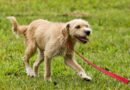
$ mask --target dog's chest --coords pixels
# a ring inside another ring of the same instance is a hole
[[[74,44],[70,45],[65,44],[61,46],[56,50],[55,56],[56,55],[60,56],[59,55],[65,56],[66,54],[70,54],[74,51],[73,50],[74,45],[72,45]]]
[[[60,47],[57,51],[56,49],[55,55],[57,56],[61,55],[65,55],[67,49],[64,47]]]

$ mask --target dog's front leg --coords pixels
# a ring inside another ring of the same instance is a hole
[[[76,61],[75,59],[74,61],[73,55],[70,54],[69,56],[69,54],[65,56],[65,64],[67,65],[76,71],[81,78],[88,81],[91,81],[91,77],[90,77],[87,75],[86,74],[84,70]]]

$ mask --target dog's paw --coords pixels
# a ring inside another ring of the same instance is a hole
[[[82,79],[86,81],[91,81],[93,79],[91,77],[87,76]]]
[[[52,82],[52,81],[51,77],[44,77],[44,80],[47,81]]]
[[[83,80],[87,81],[91,81],[93,79],[89,76],[85,74],[87,73],[83,72],[79,72],[78,74]]]
[[[27,69],[26,67],[26,72],[28,76],[32,77],[36,77],[36,75],[33,70],[29,67]]]

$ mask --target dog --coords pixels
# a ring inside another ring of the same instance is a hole
[[[39,76],[38,75],[38,69],[40,64],[44,61],[45,65],[44,64],[45,68],[44,79],[48,81],[52,81],[51,76],[51,62],[52,58],[56,56],[61,55],[64,57],[64,61],[66,65],[72,68],[81,78],[85,80],[90,81],[92,80],[92,78],[86,74],[84,69],[77,63],[74,57],[74,50],[73,52],[74,47],[78,41],[79,42],[86,44],[89,40],[88,36],[90,36],[92,32],[91,26],[90,26],[88,22],[82,19],[75,19],[65,23],[56,23],[41,19],[38,19],[33,21],[28,25],[21,25],[19,24],[14,16],[9,16],[11,17],[6,17],[11,21],[12,25],[12,28],[13,32],[17,35],[23,35],[25,39],[26,48],[23,61],[24,61],[25,66],[27,75],[33,77]],[[36,61],[35,61],[33,65],[33,69],[30,67],[29,62],[30,58],[35,54],[36,50],[38,50],[38,57]]]

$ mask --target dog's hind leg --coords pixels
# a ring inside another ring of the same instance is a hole
[[[50,53],[48,53],[44,52],[44,59],[45,63],[44,61],[45,67],[44,65],[45,68],[44,79],[48,81],[52,81],[51,78],[51,57],[52,57]]]
[[[26,70],[26,72],[28,76],[35,77],[36,76],[34,72],[30,66],[29,63],[29,59],[33,56],[36,51],[36,46],[34,42],[29,42],[27,45],[27,46],[24,57],[24,62]]]
[[[38,75],[38,70],[39,66],[44,60],[44,52],[40,50],[39,51],[38,58],[37,59],[33,65],[33,68],[35,75]]]

